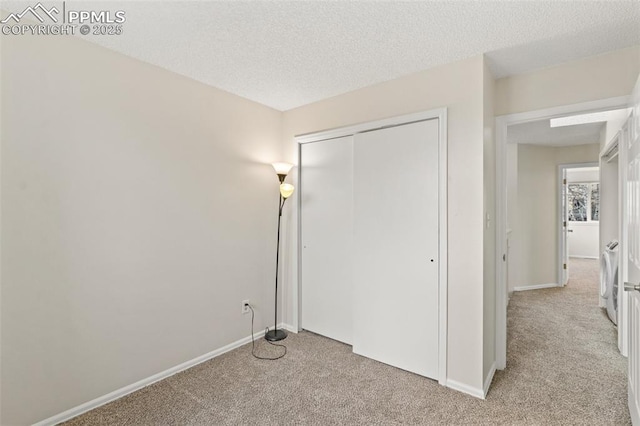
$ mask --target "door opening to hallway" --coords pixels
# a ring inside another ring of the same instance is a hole
[[[573,273],[581,273],[571,268],[579,268],[584,264],[580,262],[570,262],[569,259],[587,259],[596,260],[600,258],[600,183],[599,168],[596,163],[578,165],[563,165],[559,166],[558,174],[560,178],[558,193],[560,197],[558,201],[559,206],[558,231],[560,242],[560,257],[558,261],[561,266],[560,274],[562,278],[560,284],[566,285],[570,279]],[[598,292],[597,287],[594,292]]]
[[[613,188],[606,188],[600,180],[600,250],[606,246],[610,236],[619,238],[620,252],[619,271],[621,288],[623,281],[629,281],[632,264],[640,271],[640,256],[632,256],[628,246],[638,240],[637,223],[640,201],[637,180],[640,161],[633,156],[640,129],[640,80],[632,96],[607,99],[501,116],[496,119],[498,179],[497,220],[497,254],[518,254],[505,262],[496,262],[498,280],[496,341],[499,367],[504,366],[509,355],[506,335],[511,336],[509,312],[514,301],[527,294],[570,294],[571,285],[561,288],[563,280],[561,262],[557,262],[559,247],[535,243],[534,239],[527,240],[518,226],[523,222],[521,217],[523,193],[520,189],[522,176],[518,161],[509,163],[510,158],[520,159],[526,156],[516,144],[536,142],[513,142],[514,130],[538,123],[555,119],[573,119],[582,116],[602,117],[603,113],[594,114],[600,107],[602,112],[617,114],[617,118],[599,124],[600,128],[597,146],[598,153],[596,158],[576,161],[599,161],[601,166],[611,162],[619,163],[617,174],[615,164],[610,168]],[[637,292],[631,291],[640,288],[633,280],[623,283],[630,291],[619,291],[620,302],[618,316],[618,343],[614,349],[624,357],[629,352],[628,397],[628,406],[635,423],[640,424],[640,380],[637,344],[633,339],[640,334],[632,330],[640,324],[640,313],[633,318],[628,314],[633,308],[630,303]],[[535,276],[537,271],[531,271],[531,265],[543,268],[546,263],[528,254],[537,250],[541,258],[545,256],[540,248],[555,252],[552,260],[560,272],[556,277],[556,281],[545,284],[528,284],[520,278]],[[612,226],[613,234],[606,237],[602,231],[606,205],[612,208],[611,215],[619,220],[618,226]],[[542,290],[515,294],[508,304],[509,298],[513,291],[535,288]],[[542,215],[543,210],[538,203],[529,203],[528,207]],[[600,318],[608,321],[608,327],[616,331],[615,326],[603,315],[604,311],[597,307]],[[618,202],[605,201],[605,194],[617,194]],[[528,160],[535,162],[541,158],[534,151]],[[572,305],[564,302],[562,310],[567,311]],[[619,146],[620,155],[617,161],[617,148],[615,153],[610,151]],[[524,180],[531,183],[532,179],[525,174]],[[550,203],[545,207],[559,208]],[[601,167],[601,179],[606,169]],[[515,170],[516,181],[511,180]],[[530,194],[539,195],[534,189]],[[514,215],[517,222],[511,222]],[[515,274],[518,280],[511,280]]]
[[[601,150],[629,113],[628,109],[610,111],[608,121],[554,127],[548,118],[508,126],[506,151],[507,213],[507,279],[509,294],[518,291],[580,285],[583,291],[591,291],[591,304],[601,312],[606,312],[606,300],[601,296],[600,279],[600,259],[609,240],[603,242],[603,215],[607,237],[614,240],[618,234],[617,223],[618,209],[617,174],[611,183],[611,170],[604,168],[606,184],[604,190],[600,179]]]
[[[566,282],[569,256],[599,259],[599,186],[598,163],[600,151],[600,126],[586,125],[588,129],[567,131],[549,128],[549,119],[508,127],[507,162],[507,231],[508,235],[507,278],[509,292],[563,286]],[[570,171],[570,182],[565,182],[570,164],[577,169]],[[571,250],[566,251],[568,239]]]

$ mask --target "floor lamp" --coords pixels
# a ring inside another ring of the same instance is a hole
[[[281,219],[283,207],[286,201],[292,194],[294,190],[294,186],[284,182],[287,175],[293,166],[292,164],[286,163],[272,163],[280,182],[280,187],[278,215],[277,240],[276,262],[275,285],[275,304],[274,325],[274,329],[269,331],[265,335],[265,339],[269,341],[279,341],[285,339],[287,336],[286,330],[277,330],[278,281],[279,261],[280,237]]]

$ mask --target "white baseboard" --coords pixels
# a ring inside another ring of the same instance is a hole
[[[549,288],[562,287],[555,283],[549,283],[547,284],[540,284],[536,285],[524,286],[514,287],[513,290],[514,292],[519,291],[523,291],[540,289]]]
[[[295,334],[298,334],[298,330],[296,329],[291,325],[285,323],[281,323],[277,326],[280,328]]]
[[[570,258],[587,259],[594,259],[598,260],[600,258],[597,256],[585,256],[575,255],[571,255]]]
[[[456,380],[447,379],[446,386],[454,390],[473,396],[480,399],[484,399],[484,393],[482,389],[475,388],[459,382],[455,381]]]
[[[483,385],[483,389],[475,388],[461,383],[454,380],[448,379],[446,383],[446,386],[452,389],[462,392],[480,399],[485,399],[494,376],[496,371],[496,365],[495,361],[494,361],[486,378]]]
[[[235,349],[247,343],[251,342],[251,335],[250,335],[225,346],[185,362],[149,377],[82,404],[63,412],[36,423],[32,426],[52,426],[69,420],[77,416],[111,402],[166,378]],[[291,326],[284,324],[280,324],[279,327],[284,328],[294,333],[298,333]],[[262,330],[254,334],[254,339],[258,339],[264,336],[266,330]]]
[[[485,399],[487,394],[493,378],[496,371],[496,362],[494,361],[486,378],[484,383],[483,390],[483,399]]]

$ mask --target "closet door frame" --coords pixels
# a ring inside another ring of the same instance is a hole
[[[442,385],[446,385],[447,377],[447,290],[448,286],[447,271],[448,264],[447,255],[447,115],[447,108],[440,108],[422,112],[400,116],[318,132],[296,136],[295,140],[298,145],[298,164],[301,164],[301,144],[316,142],[343,137],[374,130],[438,118],[439,135],[438,160],[438,199],[439,203],[438,224],[439,261],[438,270],[438,316],[439,320],[438,329],[438,345],[439,349],[438,360],[438,382]],[[300,313],[303,308],[301,301],[302,272],[301,231],[301,202],[300,191],[297,191],[297,221],[298,225],[297,236],[298,257],[297,284],[293,286],[293,296],[294,328],[300,331],[302,327],[300,323]],[[301,188],[300,176],[303,171],[298,172],[298,188]]]

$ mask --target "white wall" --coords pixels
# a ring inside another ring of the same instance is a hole
[[[619,230],[620,215],[619,208],[619,157],[615,155],[615,158],[609,159],[600,157],[600,201],[599,244],[598,251],[599,255],[604,252],[606,244],[614,240],[620,241],[621,238]],[[604,154],[610,147],[615,137],[625,122],[629,114],[630,110],[622,110],[617,113],[615,117],[607,122],[600,136],[600,142],[601,154]],[[605,306],[605,299],[600,298],[600,306]]]
[[[573,168],[567,169],[566,177],[568,183],[588,183],[599,182],[600,178],[599,167],[582,167],[580,168]]]
[[[284,140],[290,160],[297,160],[297,147],[293,139],[295,135],[308,133],[441,107],[448,107],[448,242],[449,248],[448,283],[448,376],[451,381],[476,389],[483,389],[483,306],[484,288],[483,284],[484,204],[484,151],[483,58],[479,56],[351,92],[333,98],[284,112]],[[296,224],[292,223],[290,245],[286,263],[290,268],[285,286],[285,321],[291,323],[296,320],[292,308],[293,289],[297,284],[297,269]]]
[[[3,73],[1,49],[2,49],[2,42],[0,38],[0,425],[2,422],[3,413],[2,404],[3,399],[2,384],[3,371],[2,366],[3,341],[2,336],[2,305],[3,307],[2,298],[2,278],[3,274],[2,263],[3,254],[2,247],[2,241],[4,240],[4,236],[2,232],[2,222],[1,218],[2,214],[2,196],[1,198],[3,181],[2,174],[2,142],[3,138],[2,136],[4,99],[3,80]]]
[[[599,232],[599,227],[598,222],[580,223],[582,222],[570,222],[568,226],[569,233],[567,237],[568,249],[568,253],[569,257],[587,258],[598,259],[600,255]]]
[[[619,211],[618,172],[618,159],[616,158],[610,162],[601,161],[600,186],[600,201],[599,246],[598,253],[602,253],[606,244],[613,240],[619,240]]]
[[[631,111],[630,107],[626,109],[622,109],[611,113],[613,116],[605,123],[604,130],[603,134],[601,134],[600,143],[600,149],[603,150],[612,140],[615,137],[629,117]]]
[[[483,152],[484,158],[483,172],[484,176],[484,209],[485,221],[483,235],[483,289],[483,383],[485,383],[491,373],[492,368],[495,368],[496,352],[495,330],[496,324],[496,268],[495,264],[496,238],[495,220],[496,214],[496,199],[495,195],[496,181],[496,159],[494,102],[495,82],[485,60],[483,68],[483,92],[484,148]]]
[[[613,240],[620,240],[619,229],[619,179],[618,156],[609,161],[600,158],[600,195],[601,199],[599,237],[599,253],[603,252],[606,245]],[[615,118],[607,122],[603,132],[601,132],[600,145],[602,153],[606,152],[615,137],[628,117],[628,110],[623,110]]]
[[[586,223],[570,221],[568,225],[567,244],[569,257],[592,258],[599,258],[600,251],[599,236],[599,221]],[[588,183],[599,182],[600,178],[598,167],[587,167],[585,168],[576,168],[567,170],[567,183]]]
[[[518,238],[520,234],[519,224],[518,199],[518,144],[512,143],[506,145],[506,159],[507,163],[506,167],[507,191],[507,230],[509,231],[507,237],[507,258],[508,262],[507,269],[507,274],[508,292],[512,292],[515,286],[520,269],[519,263],[521,259],[519,252]]]
[[[558,164],[598,162],[599,144],[593,144],[564,147],[552,147],[522,144],[518,148],[518,198],[519,226],[517,230],[519,236],[514,235],[514,242],[519,245],[520,258],[517,262],[520,266],[514,287],[524,287],[534,285],[557,283],[558,257],[559,257],[557,245],[558,238],[557,231],[558,222],[557,213]]]
[[[240,314],[240,300],[251,299],[257,307],[256,330],[272,323],[278,181],[268,163],[281,157],[281,113],[238,97],[72,37],[19,37],[2,38],[2,213],[2,420],[3,425],[31,424],[250,335],[250,316]]]

